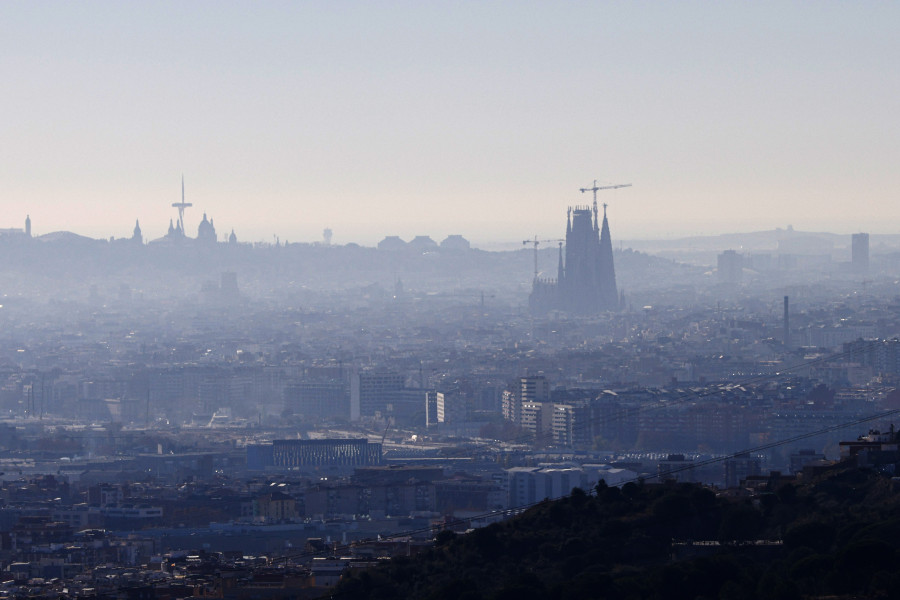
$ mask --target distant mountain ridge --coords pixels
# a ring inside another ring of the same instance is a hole
[[[851,234],[839,234],[828,232],[811,232],[777,228],[772,230],[738,233],[728,233],[713,235],[689,236],[672,239],[638,239],[620,240],[615,244],[646,252],[656,252],[677,250],[714,251],[720,252],[729,249],[748,251],[776,251],[779,243],[788,240],[807,240],[814,239],[829,242],[836,248],[849,248],[851,241]],[[886,249],[900,249],[900,234],[870,234],[870,243],[873,247],[880,246]]]

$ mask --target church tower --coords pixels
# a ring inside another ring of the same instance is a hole
[[[607,205],[603,204],[603,218],[600,222],[596,193],[600,190],[615,189],[632,186],[631,184],[604,186],[598,186],[595,179],[593,187],[580,189],[582,193],[591,191],[595,194],[592,206],[583,205],[572,207],[567,210],[565,248],[560,247],[557,281],[535,279],[529,304],[533,313],[540,314],[555,310],[565,311],[573,315],[596,315],[602,312],[618,310],[624,302],[617,291],[612,245],[607,213]]]
[[[604,202],[603,209],[604,214],[600,234],[599,245],[597,281],[598,280],[600,296],[599,300],[600,308],[604,310],[616,310],[619,306],[619,297],[617,291],[611,237],[606,212],[607,206]]]
[[[599,252],[599,234],[596,228],[596,218],[592,210],[587,206],[577,206],[571,209],[572,220],[567,226],[564,277],[560,283],[560,296],[562,309],[573,314],[584,315],[594,314],[600,311],[599,299],[600,295],[598,274]]]

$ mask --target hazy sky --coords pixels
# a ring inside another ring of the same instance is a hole
[[[633,188],[605,192],[614,239],[769,229],[790,224],[800,230],[895,232],[900,230],[900,3],[803,2],[163,2],[0,2],[0,227],[18,227],[29,212],[36,234],[66,229],[97,237],[129,235],[137,217],[150,238],[164,234],[186,176],[188,233],[194,235],[203,210],[213,217],[220,235],[234,228],[240,240],[317,241],[326,225],[334,229],[334,241],[373,244],[386,235],[443,237],[456,232],[478,241],[561,236],[567,206],[590,200],[577,191],[594,181],[634,184]]]

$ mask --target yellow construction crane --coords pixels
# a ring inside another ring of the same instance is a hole
[[[598,210],[597,199],[597,192],[601,190],[606,190],[623,188],[632,186],[632,184],[622,184],[603,186],[597,186],[597,180],[594,180],[592,188],[580,188],[580,192],[584,193],[589,191],[593,191],[593,210],[595,219],[596,219]],[[606,205],[604,202],[604,216],[605,214]]]
[[[538,276],[538,248],[539,244],[544,243],[551,243],[558,242],[562,247],[562,243],[566,240],[560,239],[539,240],[535,234],[535,238],[532,240],[525,240],[521,243],[524,245],[532,244],[534,251],[534,279],[536,280]]]

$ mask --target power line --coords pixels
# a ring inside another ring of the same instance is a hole
[[[797,435],[781,440],[746,449],[727,455],[715,457],[666,471],[663,475],[668,475],[729,460],[742,455],[761,452],[816,436],[884,418],[900,413],[900,409],[894,409]],[[750,385],[779,377],[784,373],[788,373],[798,369],[833,360],[852,354],[855,351],[844,351],[790,366],[774,373],[755,376],[727,385],[731,387]],[[691,392],[673,400],[634,408],[636,414],[645,410],[655,410],[675,405],[692,399],[701,398],[723,391],[724,383],[700,392]],[[545,500],[541,500],[511,508],[501,509],[445,523],[445,527],[478,520],[514,515],[539,504]],[[406,537],[421,533],[425,533],[435,530],[430,526],[400,532],[388,535],[383,538],[388,540],[400,537]],[[319,551],[312,553],[302,553],[294,555],[285,555],[276,560],[311,557],[323,553]],[[658,473],[653,475],[636,477],[621,483],[635,482],[660,477]],[[335,546],[335,549],[349,548],[350,544]],[[359,540],[364,543],[378,540]]]
[[[690,391],[670,399],[623,409],[619,414],[605,418],[593,419],[575,424],[571,429],[572,433],[580,432],[592,426],[602,426],[631,417],[636,417],[643,413],[673,407],[694,400],[700,400],[726,391],[730,388],[748,386],[780,377],[784,373],[788,373],[818,364],[832,361],[856,353],[856,350],[835,353],[786,367],[774,373],[756,375],[735,382],[712,384],[702,391]],[[514,444],[537,443],[552,441],[553,435],[552,431],[537,436],[529,432],[520,434],[510,440],[505,440],[506,443]],[[566,404],[566,402],[556,402],[548,401],[547,404]],[[470,454],[464,451],[451,457]],[[877,342],[866,342],[872,344]]]
[[[724,456],[716,457],[667,471],[660,475],[668,475],[728,460],[746,454],[767,450],[819,435],[888,417],[893,415],[900,414],[900,409],[894,409],[876,414],[809,432],[774,442],[750,448]],[[509,517],[543,503],[549,499],[543,499],[514,507],[486,512],[462,519],[458,519],[445,523],[445,527],[464,524],[473,521],[499,517]],[[382,541],[403,537],[410,537],[416,534],[431,532],[435,529],[431,526],[407,530],[381,537]],[[273,560],[278,561],[307,558],[319,555],[324,551],[318,551],[284,555]],[[639,482],[659,477],[660,473],[648,476],[639,476],[622,482],[622,484]],[[333,550],[349,548],[352,544],[344,544],[333,547]],[[356,541],[363,543],[378,541],[377,539],[368,538]],[[594,489],[587,492],[593,495]]]

